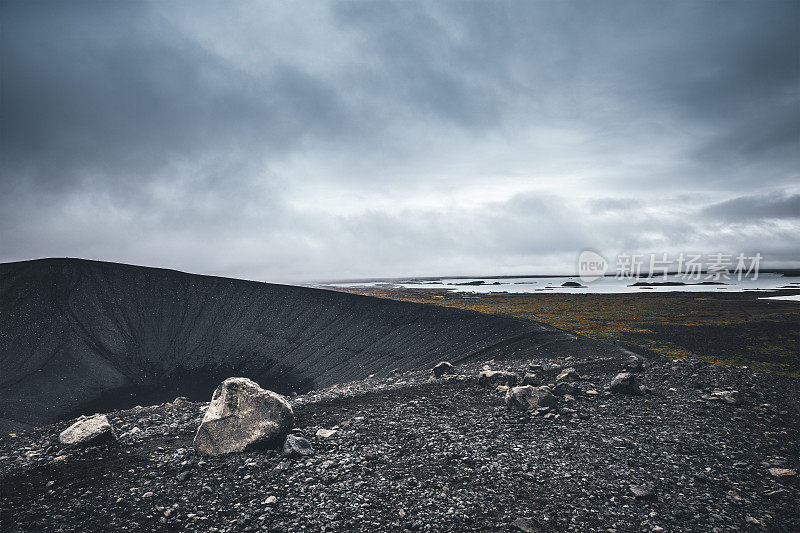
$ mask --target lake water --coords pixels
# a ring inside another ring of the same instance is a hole
[[[754,290],[758,291],[788,289],[800,290],[800,278],[774,273],[763,273],[755,280],[748,278],[740,280],[735,278],[718,280],[725,285],[697,284],[714,280],[702,276],[698,279],[688,279],[673,275],[634,279],[628,278],[605,277],[593,282],[584,283],[577,277],[467,278],[469,279],[443,278],[435,280],[380,280],[357,282],[328,283],[320,286],[336,288],[353,287],[395,287],[419,289],[445,289],[458,292],[489,293],[497,292],[518,293],[604,293],[669,292],[738,292]],[[642,287],[632,285],[636,282],[659,283],[664,281],[676,283],[683,282],[687,285]],[[579,283],[583,287],[562,287],[565,282]]]

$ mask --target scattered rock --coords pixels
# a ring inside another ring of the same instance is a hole
[[[69,446],[87,446],[107,442],[112,442],[117,440],[116,433],[110,424],[106,415],[101,414],[97,414],[89,417],[82,416],[74,423],[59,434],[59,441],[62,445]]]
[[[636,499],[646,500],[650,500],[655,499],[655,494],[652,488],[648,486],[644,485],[630,485],[630,490]]]
[[[572,366],[561,371],[556,378],[557,381],[577,381],[581,379],[581,377],[578,373]]]
[[[447,361],[443,361],[434,366],[433,371],[435,377],[439,378],[445,375],[450,375],[455,374],[455,370],[453,365]]]
[[[750,525],[756,526],[760,528],[762,528],[766,527],[765,523],[761,520],[759,520],[751,516],[746,516],[745,522]]]
[[[507,406],[521,411],[525,411],[541,407],[550,407],[556,405],[557,401],[547,386],[534,387],[529,385],[527,386],[520,386],[509,389],[506,395],[505,400]]]
[[[542,380],[535,374],[531,373],[526,373],[523,377],[521,385],[538,386],[542,384]]]
[[[551,393],[557,396],[572,395],[572,396],[576,395],[579,389],[575,384],[567,382],[558,382],[552,389]]]
[[[305,456],[313,455],[314,451],[310,442],[305,438],[294,435],[288,435],[284,441],[282,453],[286,457],[295,458]]]
[[[481,386],[516,385],[518,381],[518,377],[515,373],[504,371],[483,370],[478,377],[478,384]]]
[[[334,435],[337,431],[338,430],[330,429],[318,429],[315,434],[317,438],[327,439],[328,438]]]
[[[641,372],[644,368],[644,363],[643,359],[637,356],[631,356],[628,360],[624,365],[625,369],[630,372]]]
[[[277,497],[273,495],[270,495],[263,503],[266,505],[272,505],[276,503],[277,501]]]
[[[509,524],[516,530],[521,531],[525,533],[540,533],[541,530],[537,522],[532,519],[528,518],[518,518]]]
[[[789,490],[782,488],[780,488],[766,493],[765,496],[769,498],[776,499],[786,497],[791,494]]]
[[[792,469],[784,468],[769,468],[769,472],[772,476],[779,477],[788,477],[796,475],[796,470]]]
[[[215,391],[194,440],[195,447],[199,453],[212,456],[235,452],[240,452],[253,445],[279,443],[294,426],[294,417],[292,408],[283,396],[264,389],[250,379],[234,377],[224,380]]]
[[[191,472],[189,471],[183,471],[178,474],[177,474],[176,478],[179,482],[183,482],[190,478],[191,476]]]
[[[724,390],[716,389],[709,394],[702,395],[702,398],[706,400],[720,402],[732,405],[738,405],[740,402],[738,390]]]
[[[635,377],[631,373],[623,372],[616,375],[613,379],[610,385],[610,391],[616,393],[622,394],[637,395],[643,394],[641,388],[636,381]]]

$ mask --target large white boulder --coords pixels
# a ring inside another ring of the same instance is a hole
[[[219,455],[235,452],[240,452],[253,445],[259,444],[280,446],[294,424],[294,417],[292,407],[284,397],[276,393],[261,388],[258,384],[247,378],[233,377],[225,380],[217,387],[194,440],[195,449],[200,453],[206,455]]]

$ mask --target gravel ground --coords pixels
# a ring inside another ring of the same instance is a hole
[[[311,440],[316,454],[302,459],[286,459],[274,450],[257,450],[215,458],[203,458],[193,453],[192,440],[206,404],[184,401],[108,413],[120,437],[119,443],[78,450],[60,448],[56,438],[68,421],[0,439],[0,531],[363,531],[800,531],[798,380],[748,370],[657,358],[635,376],[650,390],[643,396],[612,395],[605,388],[622,366],[617,358],[554,359],[487,361],[457,366],[457,375],[436,381],[427,369],[350,383],[292,398],[297,420],[294,432]],[[545,365],[544,382],[552,384],[560,369],[573,365],[582,376],[575,397],[560,396],[558,406],[547,412],[522,413],[505,407],[503,390],[478,387],[476,376],[483,366],[522,373],[533,363]],[[713,388],[738,390],[742,401],[738,406],[702,399]],[[327,438],[316,434],[319,429],[335,429]]]

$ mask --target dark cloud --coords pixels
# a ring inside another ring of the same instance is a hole
[[[255,2],[2,2],[0,167],[0,260],[65,255],[134,262],[261,279],[292,279],[571,268],[579,249],[663,251],[729,247],[744,252],[769,240],[777,263],[797,262],[800,149],[800,52],[797,45],[800,3],[791,0],[760,2],[534,2],[322,2],[304,5]]]
[[[766,219],[800,219],[800,194],[789,195],[777,193],[772,194],[745,196],[710,205],[702,210],[705,215],[733,223],[756,221]]]

